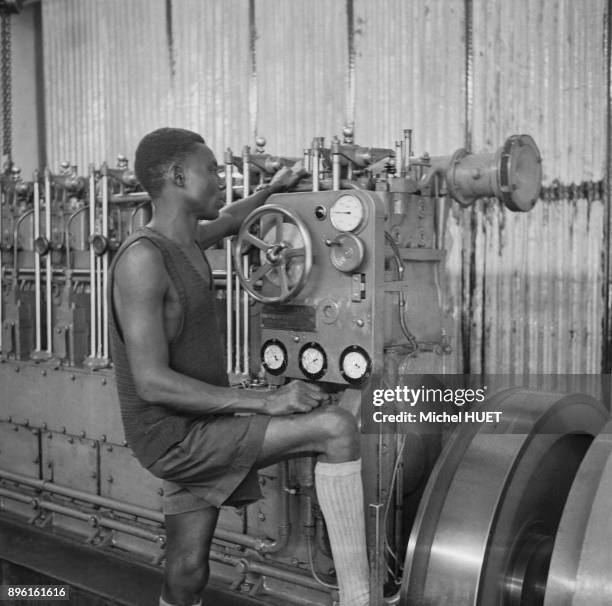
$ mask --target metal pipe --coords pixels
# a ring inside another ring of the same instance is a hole
[[[80,214],[89,209],[87,206],[84,206],[70,215],[66,223],[65,231],[66,249],[66,266],[67,270],[70,270],[71,261],[70,256],[71,251],[70,246],[70,229],[72,221]]]
[[[2,241],[3,235],[3,217],[2,206],[6,206],[8,209],[8,202],[6,194],[6,188],[2,187],[0,194],[0,355],[2,354],[3,346],[3,291],[2,284],[4,276]]]
[[[31,209],[21,215],[17,220],[14,227],[13,236],[13,279],[17,278],[19,272],[17,259],[18,253],[18,242],[19,230],[22,222],[35,211]]]
[[[406,175],[409,165],[410,159],[413,155],[412,140],[412,129],[404,129],[404,138],[403,155],[401,171],[402,169],[402,175]]]
[[[146,519],[160,524],[164,523],[164,514],[158,511],[126,503],[57,485],[47,481],[33,478],[0,469],[0,478],[15,483],[88,503],[97,506]],[[217,528],[215,532],[215,539],[250,548],[260,553],[273,553],[279,544],[277,541],[271,541],[223,529]]]
[[[85,521],[93,525],[94,528],[99,526],[122,532],[158,543],[165,540],[164,535],[136,527],[126,523],[87,512],[80,511],[74,508],[24,494],[4,488],[0,488],[0,495],[19,502],[31,504],[36,509],[40,509],[57,513]]]
[[[95,272],[96,262],[96,258],[93,246],[93,240],[95,233],[96,192],[95,189],[95,169],[93,164],[90,164],[89,169],[89,252],[90,269],[89,271],[90,277],[90,329],[91,333],[90,356],[92,359],[96,356],[98,336],[97,329],[97,310],[96,305],[97,301],[96,288],[96,276]]]
[[[42,349],[42,326],[41,307],[42,303],[41,298],[41,286],[40,282],[41,276],[40,255],[35,253],[34,261],[35,265],[34,269],[35,277],[35,351],[40,352]],[[38,181],[38,176],[35,176],[34,185],[34,231],[33,235],[35,241],[40,235],[40,185]]]
[[[399,176],[405,176],[405,163],[404,146],[402,141],[395,141],[395,158],[396,174]]]
[[[307,148],[305,148],[303,152],[303,157],[304,167],[306,171],[306,172],[310,173],[312,171],[311,164],[312,157],[311,153],[311,149]]]
[[[232,260],[232,250],[231,237],[225,238],[226,266],[226,347],[227,353],[226,368],[226,372],[232,375],[233,365],[233,302],[232,291],[233,287],[232,280],[232,273],[233,269]],[[224,159],[225,163],[226,195],[226,207],[232,203],[233,199],[232,181],[233,159],[231,148],[227,148]]]
[[[339,144],[339,140],[335,137],[331,144],[332,164],[332,190],[337,192],[340,188],[340,167]]]
[[[108,285],[109,255],[108,246],[102,257],[102,293],[100,293],[102,306],[102,356],[104,361],[109,360],[109,320],[108,297],[106,296]],[[109,236],[109,201],[108,178],[108,168],[106,162],[102,166],[102,235],[106,242],[108,242]]]
[[[148,199],[144,201],[137,205],[130,215],[128,227],[128,235],[132,234],[134,230],[134,223],[137,212],[142,208],[150,204],[150,200]]]
[[[90,522],[94,522],[94,527],[101,526],[126,533],[158,543],[164,540],[163,535],[135,527],[119,521],[79,511],[75,509],[48,501],[42,501],[34,497],[25,495],[0,487],[0,495],[21,502],[26,503],[38,508],[56,512]],[[326,591],[318,582],[310,577],[264,564],[245,558],[241,558],[218,551],[213,548],[210,553],[211,560],[236,566],[242,572],[250,572],[263,575],[321,591]],[[235,533],[218,529],[215,532],[215,537],[226,541],[220,534],[234,537]],[[249,547],[252,545],[243,545]]]
[[[96,274],[95,278],[96,282],[96,316],[98,340],[97,343],[96,357],[101,360],[102,354],[102,334],[103,330],[102,323],[102,312],[101,308],[102,288],[101,272],[102,272],[101,258],[96,255],[95,262]]]
[[[319,192],[320,168],[320,158],[319,141],[316,137],[313,142],[312,165],[312,192]]]
[[[52,285],[52,267],[51,250],[49,250],[45,259],[45,273],[46,321],[47,355],[52,358],[53,347],[52,338],[53,338],[52,313],[53,296]],[[44,196],[45,204],[45,237],[50,245],[51,241],[51,180],[50,171],[46,168],[44,174],[44,184],[45,192]]]
[[[243,330],[244,334],[243,343],[243,373],[249,375],[249,357],[250,353],[249,348],[249,297],[246,288],[243,293]],[[244,168],[243,181],[243,197],[250,195],[250,150],[249,146],[245,146],[243,150],[243,164]],[[245,276],[248,275],[248,270],[249,262],[246,255],[243,260],[243,272]]]

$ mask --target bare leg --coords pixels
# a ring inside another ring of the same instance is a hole
[[[297,414],[286,417],[275,417],[270,420],[259,457],[256,464],[261,467],[271,464],[288,455],[307,452],[319,454],[319,460],[315,468],[315,482],[319,504],[327,523],[340,592],[340,606],[366,606],[369,602],[369,572],[365,536],[365,521],[359,450],[359,436],[355,420],[350,413],[336,407],[325,407],[306,414]]]
[[[277,462],[290,455],[305,453],[317,453],[320,460],[332,463],[339,463],[354,460],[359,457],[359,436],[355,419],[350,413],[335,406],[330,406],[317,409],[309,413],[275,417],[270,418],[256,466],[260,468]]]
[[[212,539],[219,512],[218,508],[210,506],[205,509],[174,515],[165,515],[167,542],[166,551],[166,562],[162,592],[162,596],[165,601],[176,606],[188,606],[197,603],[209,577],[209,569],[208,558]]]

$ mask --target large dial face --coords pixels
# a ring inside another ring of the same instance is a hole
[[[316,380],[320,379],[325,374],[327,367],[327,357],[322,347],[316,343],[308,343],[301,348],[299,356],[299,366],[304,375],[311,379]]]
[[[371,366],[371,361],[369,356],[365,350],[358,346],[350,346],[343,351],[340,357],[340,370],[343,377],[347,382],[355,384],[359,383],[366,378],[369,374]]]
[[[263,365],[267,372],[274,375],[279,375],[286,369],[287,363],[287,352],[285,347],[281,342],[276,339],[270,339],[262,346],[261,355]]]
[[[339,231],[353,231],[359,228],[363,223],[365,216],[365,210],[361,201],[354,194],[346,194],[339,197],[331,207],[329,214],[332,225]]]

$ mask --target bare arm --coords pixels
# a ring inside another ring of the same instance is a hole
[[[113,300],[122,331],[128,358],[138,395],[147,402],[159,404],[180,412],[195,414],[250,412],[273,415],[307,412],[319,404],[323,396],[315,386],[300,382],[295,382],[265,396],[244,390],[212,385],[174,371],[169,365],[168,343],[173,335],[167,333],[172,330],[172,316],[180,312],[170,297],[171,284],[163,264],[161,255],[154,245],[144,239],[133,244],[123,255],[117,265],[114,276]]]
[[[198,242],[202,248],[206,248],[226,237],[236,234],[247,216],[255,209],[262,205],[271,194],[287,191],[296,185],[306,174],[300,161],[291,168],[283,167],[276,173],[270,183],[261,190],[244,199],[226,206],[221,212],[218,218],[199,227],[198,234]]]

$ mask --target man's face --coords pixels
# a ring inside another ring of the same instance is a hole
[[[212,220],[219,216],[219,211],[225,202],[225,197],[223,192],[225,183],[218,175],[216,158],[210,149],[204,144],[197,144],[195,151],[188,156],[183,163],[184,179],[184,193],[198,219]]]

